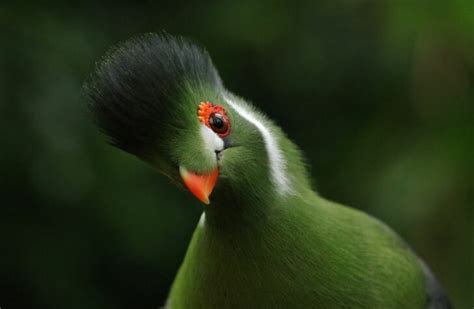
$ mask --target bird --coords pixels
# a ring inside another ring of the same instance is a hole
[[[303,153],[288,137],[279,126],[249,101],[234,94],[226,88],[206,49],[190,39],[165,33],[147,33],[132,37],[111,48],[98,62],[84,85],[84,92],[92,117],[109,144],[142,160],[202,203],[202,212],[164,306],[172,309],[187,308],[450,308],[451,304],[446,293],[429,268],[397,234],[381,221],[359,210],[328,200],[315,191]]]

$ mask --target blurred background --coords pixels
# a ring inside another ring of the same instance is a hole
[[[63,2],[4,1],[0,2],[0,189],[0,305],[1,309],[22,308],[156,308],[163,303],[200,214],[201,206],[191,195],[178,189],[139,160],[107,145],[90,120],[81,93],[81,85],[98,60],[110,46],[139,33],[164,30],[193,38],[207,47],[227,87],[232,91],[254,102],[282,127],[306,153],[318,191],[325,197],[363,210],[383,220],[396,230],[433,269],[459,309],[474,306],[473,150],[474,48],[474,2],[470,0],[417,2],[389,1],[235,1],[225,0],[180,3],[176,1],[101,4],[78,1],[68,5]]]

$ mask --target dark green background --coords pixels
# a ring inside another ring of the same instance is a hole
[[[362,209],[386,222],[405,238],[433,269],[459,309],[473,307],[473,191],[474,7],[474,1],[410,1],[408,6],[399,1],[228,1],[181,3],[175,1],[99,4],[76,1],[72,4],[3,1],[0,5],[0,161],[1,181],[0,232],[0,305],[1,309],[22,308],[155,308],[162,304],[184,253],[202,207],[190,194],[175,187],[140,161],[107,145],[90,121],[81,96],[81,85],[98,60],[110,46],[135,34],[162,30],[191,37],[207,47],[228,89],[254,102],[282,127],[306,153],[319,192],[325,197]]]

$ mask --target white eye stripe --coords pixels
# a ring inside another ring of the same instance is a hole
[[[252,112],[236,103],[225,96],[223,96],[224,100],[241,116],[254,125],[262,135],[267,153],[271,171],[272,182],[280,194],[285,195],[291,192],[290,182],[286,174],[286,162],[276,140],[267,127],[263,124],[257,118]]]
[[[215,151],[222,151],[224,148],[224,143],[222,139],[213,131],[205,125],[201,123],[201,135],[203,142],[205,150],[209,153],[214,157],[215,157]]]

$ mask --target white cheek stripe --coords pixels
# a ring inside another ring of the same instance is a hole
[[[224,146],[224,143],[222,139],[215,133],[209,128],[203,124],[202,124],[200,128],[201,137],[203,141],[205,151],[212,159],[216,159],[215,151],[219,151],[223,150]]]
[[[198,223],[198,226],[202,228],[204,227],[206,219],[205,216],[205,212],[203,212]]]
[[[279,193],[284,195],[291,192],[290,182],[286,174],[286,163],[283,154],[279,148],[276,140],[268,128],[264,125],[247,109],[238,105],[227,97],[223,96],[225,101],[241,116],[254,125],[260,132],[263,138],[269,161],[271,172],[272,183],[273,183]]]

